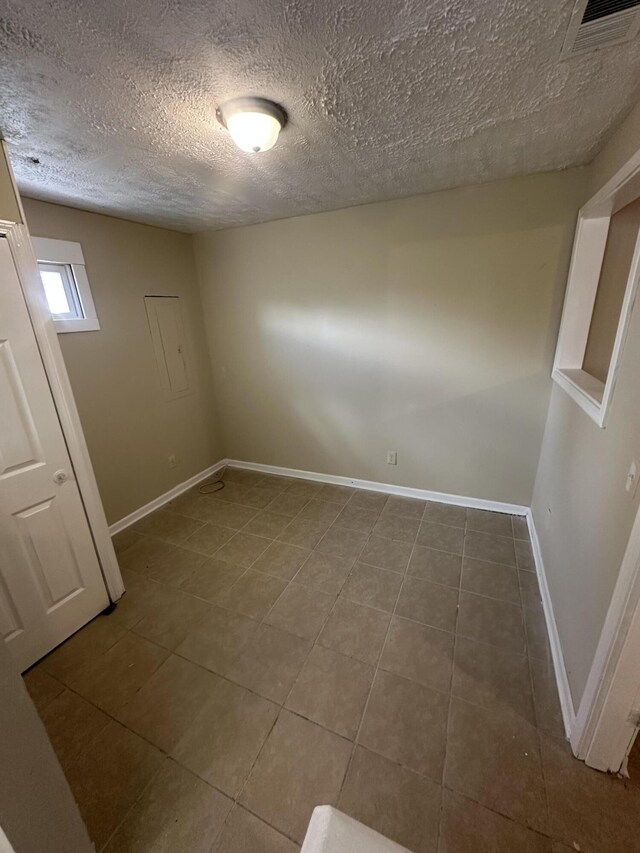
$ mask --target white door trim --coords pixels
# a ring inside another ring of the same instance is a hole
[[[640,712],[640,582],[640,508],[634,522],[582,699],[576,717],[576,722],[571,738],[572,749],[577,757],[585,760],[588,765],[603,771],[619,772],[623,765],[637,729],[630,717]]]
[[[0,219],[0,233],[6,237],[25,299],[70,456],[109,596],[113,602],[120,598],[125,590],[109,531],[79,416],[57,336],[45,298],[27,225]],[[16,198],[23,222],[27,222],[11,168],[6,146],[3,141],[0,156],[4,156],[10,171]]]

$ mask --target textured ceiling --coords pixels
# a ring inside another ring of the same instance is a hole
[[[175,0],[0,0],[0,130],[8,141],[20,189],[26,195],[185,230],[217,228],[291,216],[588,162],[634,102],[640,85],[639,41],[559,62],[559,56],[574,1],[539,0]],[[271,98],[285,105],[291,119],[274,150],[254,156],[241,153],[215,121],[215,106],[231,97],[254,94]]]

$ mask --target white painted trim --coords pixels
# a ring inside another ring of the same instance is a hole
[[[589,416],[601,429],[605,427],[611,404],[622,354],[637,293],[640,276],[640,232],[637,239],[631,263],[606,382],[599,382],[582,370],[582,366],[604,257],[611,218],[615,212],[640,195],[640,150],[579,210],[560,328],[552,373],[552,378]]]
[[[111,536],[115,535],[166,504],[199,483],[226,467],[228,461],[224,459],[206,469],[174,487],[111,525],[108,530]]]
[[[549,641],[565,731],[568,739],[570,738],[575,724],[576,717],[559,636],[546,576],[540,545],[531,510],[526,513],[535,566],[541,594],[543,608]]]
[[[529,511],[525,506],[479,499],[395,485],[300,470],[237,460],[224,459],[173,488],[111,525],[109,529],[112,536],[130,526],[152,512],[160,508],[176,497],[226,467],[253,471],[331,484],[351,486],[356,488],[468,507],[482,509],[526,517]]]
[[[637,728],[629,721],[630,714],[639,712],[640,672],[638,665],[640,654],[640,513],[639,508],[632,529],[579,709],[572,739],[572,747],[577,757],[582,758],[591,766],[604,771],[617,772],[621,769]]]
[[[38,262],[64,264],[71,267],[82,311],[84,317],[69,319],[52,318],[57,334],[64,333],[91,331],[100,331],[100,325],[97,315],[84,260],[81,244],[76,242],[48,238],[30,237]]]
[[[443,503],[515,515],[526,516],[528,512],[528,508],[524,506],[432,491],[412,487],[408,487],[379,482],[326,474],[258,463],[230,459],[225,461],[228,467],[237,468],[331,484],[350,486],[355,488]]]
[[[112,602],[120,598],[124,591],[124,586],[111,539],[74,397],[38,271],[36,260],[26,224],[3,222],[1,226],[7,240],[26,301],[36,337],[62,427],[107,589]],[[2,147],[11,176],[22,220],[26,222],[24,211],[17,189],[4,141]]]

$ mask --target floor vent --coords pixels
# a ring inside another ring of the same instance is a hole
[[[572,15],[560,58],[566,59],[578,54],[607,47],[628,41],[635,37],[640,29],[640,0],[577,0]]]

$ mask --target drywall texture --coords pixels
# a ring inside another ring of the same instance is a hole
[[[640,311],[635,303],[606,428],[601,430],[558,385],[552,391],[532,505],[533,516],[539,538],[548,584],[573,700],[576,711],[581,700],[640,498],[640,491],[633,500],[625,490],[626,477],[632,459],[640,459],[640,397],[637,392],[640,373]],[[626,124],[589,169],[590,194],[610,178],[640,145],[640,112],[635,110]],[[629,143],[636,131],[634,150]]]
[[[609,133],[636,101],[640,69],[640,53],[635,42],[559,61],[574,0],[491,0],[326,0],[316,4],[299,0],[221,0],[213,5],[209,0],[57,0],[53,14],[50,0],[0,0],[0,129],[9,141],[22,194],[187,230],[217,228],[286,217],[588,163]],[[215,119],[215,107],[228,99],[254,93],[283,103],[291,118],[275,150],[256,156],[241,154]]]
[[[529,505],[548,402],[550,366],[583,177],[582,169],[535,176],[238,229],[195,235],[194,239],[225,455],[229,457]],[[386,465],[386,450],[398,451],[398,467]]]
[[[0,849],[3,831],[15,853],[90,853],[94,850],[67,782],[42,723],[4,642],[0,642],[0,766],[3,770],[0,776]]]
[[[222,456],[216,442],[210,372],[190,238],[183,234],[24,198],[26,218],[32,235],[81,242],[101,330],[58,335],[75,397],[108,521],[114,522],[217,461]],[[179,295],[193,381],[193,394],[169,401],[164,399],[157,370],[143,299],[145,295]],[[175,453],[177,466],[170,469],[167,458]]]

